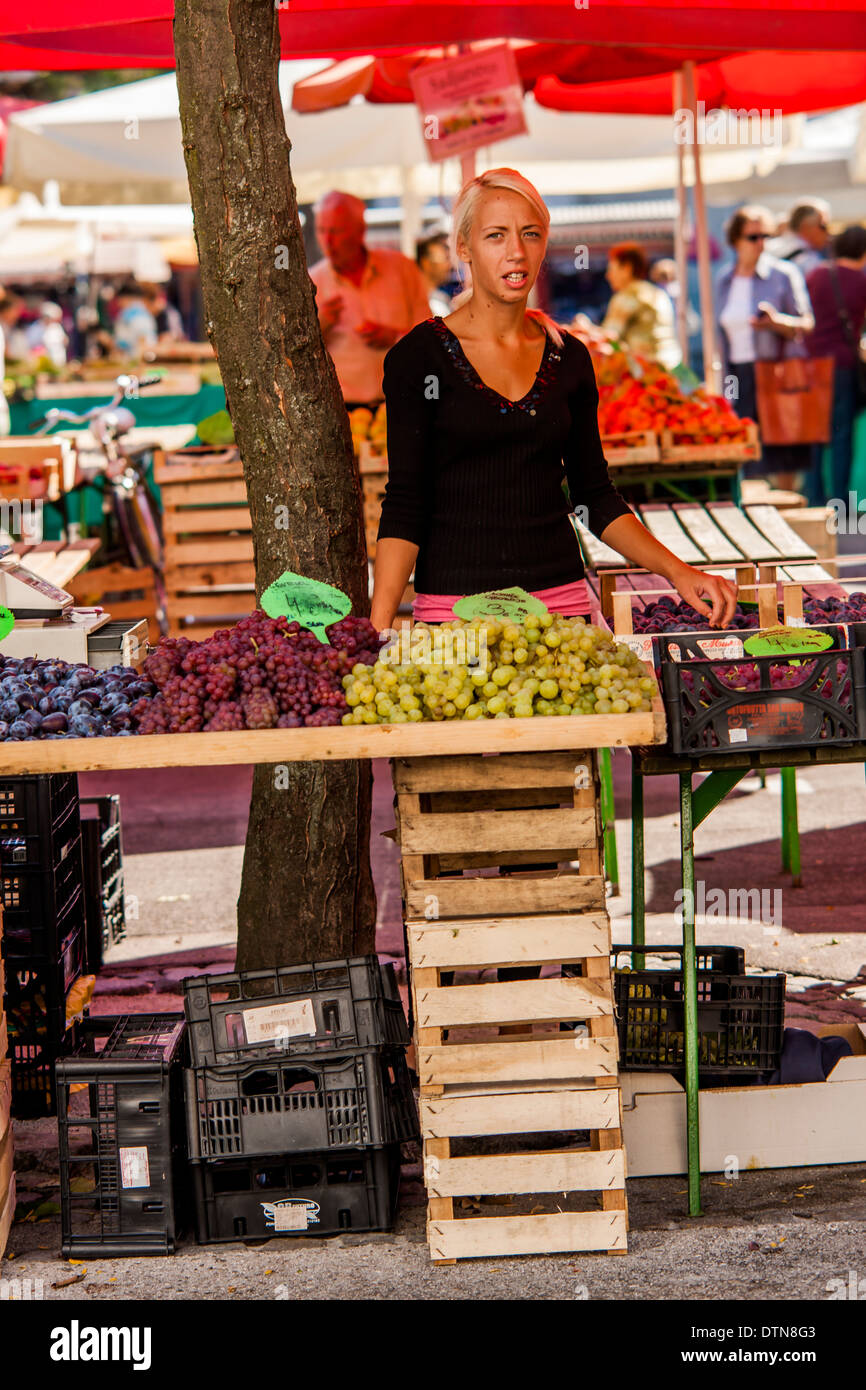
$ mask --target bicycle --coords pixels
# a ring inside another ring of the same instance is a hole
[[[131,447],[123,444],[123,438],[135,425],[135,415],[121,402],[134,398],[139,391],[160,382],[159,376],[139,378],[123,375],[116,378],[114,395],[111,400],[80,414],[56,407],[50,408],[42,419],[35,422],[34,436],[48,435],[58,424],[87,425],[94,437],[104,460],[93,470],[79,462],[82,481],[62,496],[65,527],[69,531],[68,496],[83,486],[101,484],[103,497],[104,541],[107,562],[119,559],[137,569],[149,568],[153,571],[157,602],[157,619],[164,636],[167,632],[164,546],[159,506],[146,478],[146,460],[153,453],[150,444]]]

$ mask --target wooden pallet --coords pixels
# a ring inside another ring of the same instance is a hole
[[[610,926],[605,905],[598,775],[594,752],[393,759],[417,1056],[431,1258],[439,1262],[481,1256],[588,1250],[625,1253],[627,1214],[610,958]],[[569,965],[570,975],[489,982],[479,976],[497,967]],[[547,1148],[540,1136],[588,1130],[590,1147],[570,1146],[558,1138]],[[581,1032],[559,1027],[577,1022]]]
[[[192,449],[155,455],[154,477],[162,493],[166,564],[167,614],[171,636],[183,633],[198,640],[232,624],[255,609],[255,573],[251,521],[241,461],[234,449],[217,452]]]
[[[660,456],[662,462],[742,462],[759,460],[761,456],[761,446],[757,425],[751,422],[747,426],[744,441],[732,443],[711,443],[683,442],[681,438],[682,431],[662,430],[660,438]],[[680,442],[673,443],[676,436]]]

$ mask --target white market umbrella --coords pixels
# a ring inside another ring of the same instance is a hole
[[[189,202],[181,138],[175,75],[170,73],[18,113],[9,119],[4,179],[14,187],[39,193],[47,181],[56,180],[64,203]],[[459,164],[432,165],[428,160],[417,111],[410,105],[379,105],[363,102],[321,113],[301,114],[291,111],[293,83],[322,67],[321,59],[280,64],[280,87],[292,149],[292,169],[301,202],[310,202],[335,185],[364,197],[401,197],[408,189],[418,197],[452,194],[459,187]],[[511,165],[520,168],[546,193],[624,193],[675,186],[677,168],[669,118],[562,113],[542,108],[529,96],[524,103],[529,134],[482,149],[478,166]],[[730,147],[704,153],[704,181],[746,179],[758,169],[765,172],[786,155],[786,142],[778,148]],[[785,139],[790,142],[797,126],[791,122]]]

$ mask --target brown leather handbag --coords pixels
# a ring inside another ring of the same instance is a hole
[[[833,357],[815,358],[791,357],[777,361],[760,361],[755,364],[756,391],[761,439],[767,445],[819,444],[828,442],[831,432],[834,362]]]

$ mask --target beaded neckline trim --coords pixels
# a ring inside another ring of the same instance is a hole
[[[533,416],[537,405],[556,374],[556,368],[561,359],[561,352],[547,334],[542,359],[534,384],[528,393],[519,400],[513,401],[502,395],[486,384],[466,356],[459,339],[439,316],[428,320],[462,379],[474,389],[482,393],[496,404],[501,414],[506,414],[519,409]]]

